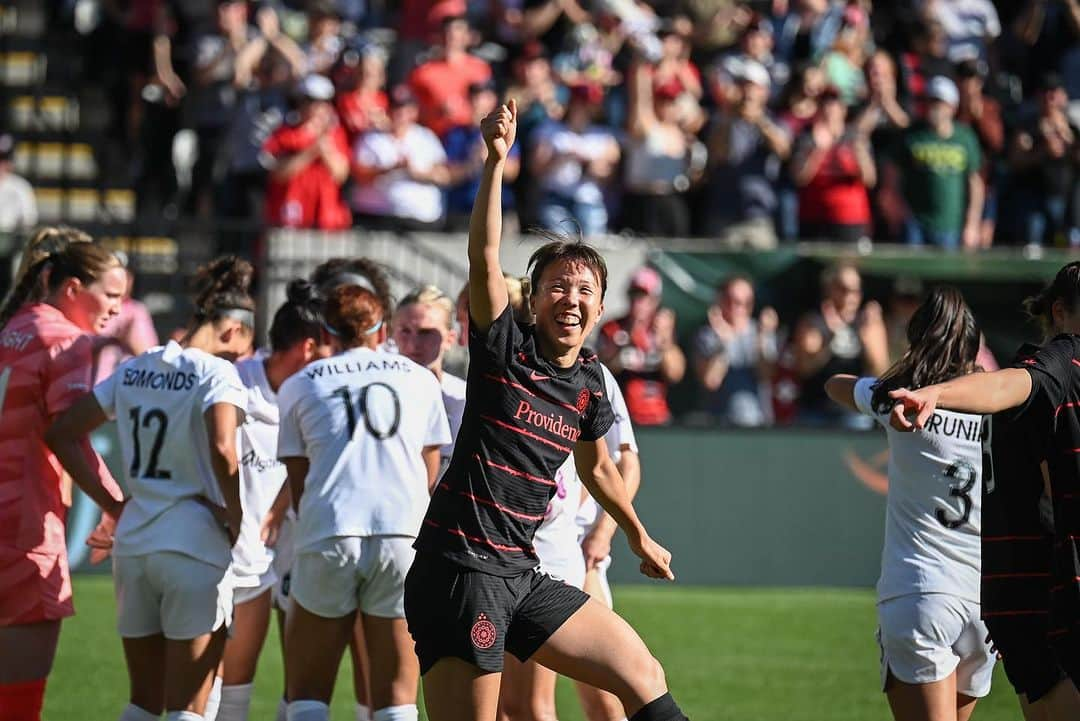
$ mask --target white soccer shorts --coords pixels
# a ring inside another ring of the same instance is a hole
[[[358,609],[368,615],[385,618],[404,618],[404,581],[416,554],[412,546],[415,538],[404,536],[373,536],[367,537],[346,536],[326,539],[313,548],[296,554],[291,572],[290,591],[292,602],[317,615],[327,618],[340,618]]]
[[[231,623],[234,579],[227,570],[177,552],[155,552],[137,556],[113,556],[113,568],[117,606],[117,629],[122,638],[136,638],[159,634],[173,640],[189,640],[215,631]]]
[[[237,577],[235,584],[233,601],[234,607],[256,599],[269,590],[278,588],[279,579],[272,565],[267,571],[260,576],[254,578],[244,577]]]
[[[996,659],[986,640],[988,632],[980,616],[980,604],[948,594],[912,594],[889,599],[878,604],[879,627],[878,639],[881,650],[881,672],[883,689],[889,672],[899,681],[910,684],[924,684],[939,681],[956,672],[957,693],[979,699],[989,694],[993,669]]]

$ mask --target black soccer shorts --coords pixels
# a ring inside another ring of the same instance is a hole
[[[463,567],[435,554],[418,552],[405,581],[405,610],[409,630],[414,640],[423,675],[439,660],[448,657],[460,658],[488,672],[502,672],[504,651],[511,653],[522,661],[528,660],[553,633],[587,602],[589,597],[582,591],[534,570],[529,570],[512,577],[503,577]]]
[[[1042,698],[1067,675],[1047,636],[1047,616],[1013,616],[1009,617],[993,617],[984,620],[994,644],[1001,656],[1006,675],[1018,695],[1024,694],[1030,704]]]

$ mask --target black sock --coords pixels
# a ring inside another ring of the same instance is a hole
[[[689,721],[668,692],[647,704],[631,717],[628,721]]]

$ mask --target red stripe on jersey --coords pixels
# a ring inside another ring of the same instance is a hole
[[[1015,611],[1004,611],[982,612],[982,618],[995,617],[1019,616],[1032,615],[1048,615],[1048,611],[1044,610],[1019,610]]]
[[[991,574],[986,574],[982,575],[982,580],[994,580],[1016,578],[1048,578],[1051,574],[1043,572],[1031,572],[1029,573],[1013,573]]]
[[[531,481],[545,485],[552,486],[558,485],[555,481],[547,479],[524,472],[505,465],[498,464],[489,459],[484,462],[489,466],[507,473],[514,476],[524,478]],[[481,460],[479,454],[473,454],[476,460]]]
[[[462,496],[479,503],[493,507],[502,512],[509,515],[526,520],[537,521],[544,519],[544,514],[537,515],[533,515],[517,512],[492,500],[483,498],[469,492],[462,490],[457,493]]]
[[[459,529],[453,528],[445,528],[431,520],[425,519],[424,523],[430,526],[464,538],[470,541],[483,544],[500,551],[514,552],[515,551],[524,553],[527,555],[534,555],[531,550],[519,547],[499,544],[493,542],[482,538],[472,536]]]
[[[1069,632],[1068,629],[1055,629],[1047,631],[1047,636],[1061,636],[1066,634]]]
[[[1079,404],[1076,402],[1067,402],[1058,406],[1055,410],[1055,418],[1063,409],[1074,408],[1078,407]]]
[[[1013,536],[985,536],[981,539],[985,542],[1016,541],[1044,541],[1049,537],[1045,536],[1025,536],[1015,535]]]
[[[510,386],[523,392],[535,398],[540,398],[558,405],[576,414],[580,414],[580,411],[575,407],[557,400],[546,395],[539,394],[512,380],[489,374],[485,374],[483,378]],[[534,380],[539,380],[539,378],[534,378]]]
[[[1071,358],[1071,363],[1077,366],[1080,366],[1080,360],[1073,358],[1072,360]]]
[[[568,453],[572,452],[572,448],[561,445],[540,436],[524,429],[522,429],[495,418],[489,416],[481,415],[480,417],[484,420],[511,431],[526,436],[562,451]]]

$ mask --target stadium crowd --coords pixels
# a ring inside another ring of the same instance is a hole
[[[524,226],[581,230],[585,234],[628,231],[658,237],[701,235],[733,247],[767,248],[791,239],[882,240],[947,248],[1080,243],[1080,132],[1071,98],[1080,98],[1080,0],[907,0],[873,4],[868,0],[530,0],[407,0],[399,4],[350,0],[108,0],[90,41],[92,64],[111,92],[114,135],[128,153],[141,213],[153,214],[167,208],[196,216],[308,228],[462,229],[477,187],[484,153],[476,123],[503,98],[515,97],[521,109],[521,134],[506,168],[504,202]],[[198,139],[191,168],[174,165],[174,139],[182,128]]]

